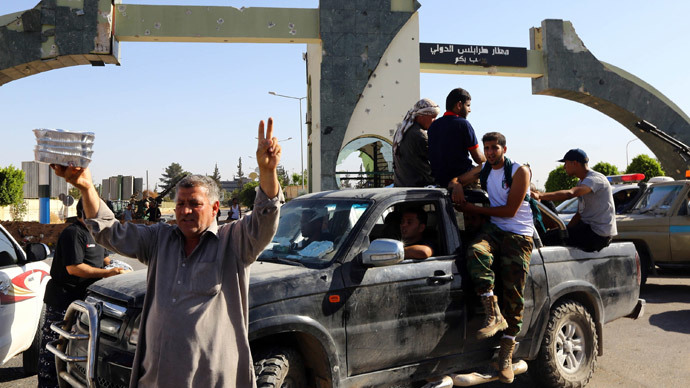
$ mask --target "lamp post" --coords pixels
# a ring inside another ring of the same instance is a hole
[[[301,101],[307,97],[297,97],[278,94],[273,91],[269,91],[268,93],[275,96],[287,98],[294,99],[299,101],[299,114],[300,120],[299,118],[300,126],[300,150],[301,152],[300,157],[301,167],[302,187],[302,191],[305,188],[304,183],[304,177],[303,154],[303,142],[302,119],[302,108]]]
[[[639,138],[635,138],[635,139],[628,141],[626,145],[626,170],[629,165],[628,152],[628,147],[630,143],[635,141],[638,140],[639,140]]]

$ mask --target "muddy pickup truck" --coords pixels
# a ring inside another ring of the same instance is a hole
[[[464,251],[472,233],[462,213],[456,212],[445,189],[392,188],[330,191],[301,196],[282,206],[277,235],[251,268],[249,319],[249,337],[259,387],[361,387],[388,386],[402,382],[418,382],[448,373],[486,366],[497,348],[499,337],[480,341],[474,336],[485,316],[466,274]],[[530,376],[551,387],[582,386],[591,378],[598,355],[603,354],[603,324],[622,317],[640,318],[645,302],[639,298],[640,277],[638,257],[632,242],[615,243],[599,252],[589,253],[561,245],[543,246],[537,242],[532,254],[525,296],[524,320],[515,357],[529,361]],[[139,331],[139,318],[145,293],[145,270],[133,273],[101,280],[90,287],[87,299],[73,303],[58,330],[62,336],[55,347],[62,385],[127,387]],[[436,245],[435,256],[424,260],[405,259],[396,218],[406,206],[422,207],[428,215],[426,238]],[[300,223],[305,212],[322,216],[319,225],[331,239],[304,244]],[[543,215],[557,236],[566,237],[565,225],[557,216],[543,207]],[[487,202],[484,192],[468,193],[473,202]],[[175,355],[160,355],[162,361],[175,363]]]
[[[653,273],[656,267],[670,269],[680,267],[690,268],[690,180],[679,180],[652,184],[644,192],[641,197],[629,211],[616,217],[618,234],[613,240],[633,242],[640,256],[643,284],[649,273]]]

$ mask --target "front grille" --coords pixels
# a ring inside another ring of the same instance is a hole
[[[97,377],[98,386],[104,388],[127,388],[127,386],[115,383],[101,377]],[[86,371],[84,367],[82,365],[78,364],[77,363],[76,368],[82,376],[86,376]]]

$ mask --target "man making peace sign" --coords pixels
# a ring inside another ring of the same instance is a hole
[[[136,258],[148,266],[146,295],[140,322],[138,341],[129,387],[199,387],[222,386],[249,387],[256,386],[248,338],[248,304],[249,267],[274,236],[278,223],[280,205],[283,199],[277,176],[276,168],[280,160],[281,148],[273,134],[273,120],[269,117],[265,136],[263,120],[259,125],[256,159],[260,170],[260,184],[252,214],[237,221],[218,226],[215,215],[219,210],[219,189],[214,181],[202,175],[190,175],[176,185],[176,226],[160,223],[148,226],[130,223],[120,224],[99,197],[93,185],[89,169],[52,165],[57,174],[80,190],[89,229],[99,244],[122,255]]]

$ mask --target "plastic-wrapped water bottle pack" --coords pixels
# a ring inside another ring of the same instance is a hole
[[[51,163],[75,167],[87,167],[91,161],[91,157],[93,153],[93,146],[95,134],[91,132],[79,132],[67,131],[59,129],[34,129],[37,142],[34,152],[36,162]]]

